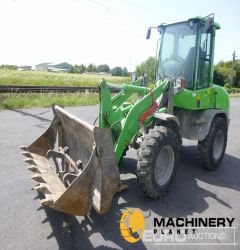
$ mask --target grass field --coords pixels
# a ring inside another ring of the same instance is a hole
[[[6,70],[0,69],[0,85],[21,85],[52,86],[97,86],[98,82],[104,77],[108,82],[116,84],[126,83],[130,83],[130,78],[126,77],[104,76],[92,74],[78,74],[60,73],[46,72],[28,71]]]
[[[48,86],[97,86],[98,82],[104,77],[109,83],[119,84],[126,83],[130,83],[130,78],[126,77],[104,76],[92,74],[74,74],[62,73],[42,72],[28,71],[6,70],[0,69],[0,85],[5,85]],[[89,105],[93,105],[98,103],[98,93],[7,93],[5,94],[0,94],[0,109],[30,108],[31,107],[50,107],[52,103],[54,103],[65,106]]]
[[[98,104],[98,93],[90,93],[85,93],[31,93],[22,93],[0,94],[0,109],[13,109],[20,108],[41,107],[50,107],[53,103],[64,106],[70,106],[93,105]]]

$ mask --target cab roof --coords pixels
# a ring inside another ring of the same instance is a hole
[[[195,17],[190,18],[187,20],[174,23],[162,23],[158,26],[161,27],[163,27],[174,24],[181,23],[188,21],[194,20],[197,21],[201,21],[205,24],[206,23],[206,19],[205,19],[206,17],[197,16]],[[221,28],[219,23],[215,22],[213,24],[215,28],[215,29],[219,29]]]

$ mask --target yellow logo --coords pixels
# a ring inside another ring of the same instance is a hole
[[[144,229],[145,225],[144,224],[144,218],[140,210],[136,209],[128,209],[126,210],[125,210],[121,217],[120,222],[120,229],[122,237],[127,241],[131,243],[134,243],[138,241],[143,237]]]

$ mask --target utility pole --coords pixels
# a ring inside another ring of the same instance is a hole
[[[234,73],[235,63],[236,59],[235,61],[236,57],[236,52],[234,51],[232,55],[233,56],[232,65],[230,76],[230,82],[232,86],[234,82]]]

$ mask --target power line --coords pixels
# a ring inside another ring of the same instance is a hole
[[[100,8],[105,10],[106,14],[111,14],[112,12],[115,16],[119,16],[119,17],[124,19],[121,20],[123,20],[127,19],[132,21],[138,24],[140,23],[145,24],[142,20],[127,16],[127,15],[120,14],[118,11],[105,5],[94,0],[88,0],[91,2],[87,2],[80,0],[71,0],[78,3],[90,6],[94,5],[98,7],[100,7]]]
[[[134,18],[124,15],[121,14],[115,10],[106,6],[106,5],[100,3],[94,0],[92,0],[88,2],[81,0],[72,0],[72,1],[81,5],[93,6],[93,5],[106,11],[106,16],[101,16],[104,17],[105,21],[108,21],[109,17],[109,15],[113,15],[113,17],[110,21],[110,24],[108,23],[99,22],[99,18],[96,22],[91,16],[91,21],[98,24],[102,23],[105,28],[108,28],[116,30],[120,30],[129,34],[134,35],[138,37],[140,36],[144,36],[143,25],[140,26],[138,20]],[[129,25],[129,22],[126,21],[126,19],[130,20],[136,23],[138,25]],[[102,12],[96,11],[101,15],[102,15]],[[119,18],[119,21],[113,19],[115,18]],[[124,24],[122,23],[127,24],[124,26],[120,24]]]
[[[149,12],[154,15],[160,17],[158,16],[163,14],[161,12],[157,10],[152,8],[152,9],[146,7],[135,3],[128,1],[130,0],[125,0],[125,2],[132,6],[136,7],[145,11]],[[175,16],[170,14],[168,13],[170,12],[166,12],[165,15],[169,16],[167,17],[175,18]],[[167,3],[165,4],[170,6],[168,2],[164,2]],[[175,9],[177,9],[176,6]]]

